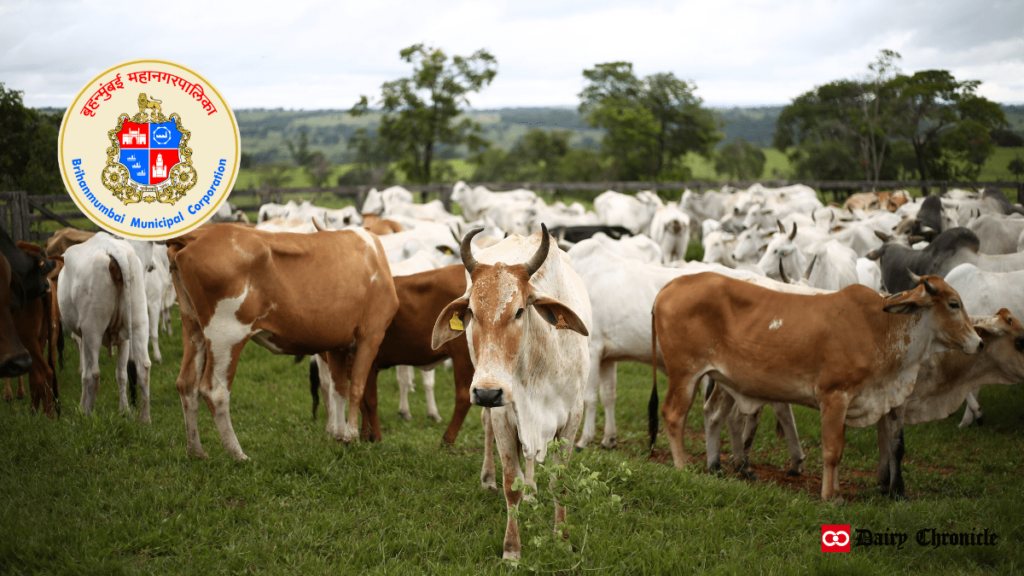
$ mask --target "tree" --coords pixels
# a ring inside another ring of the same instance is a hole
[[[902,97],[907,107],[907,120],[906,135],[914,150],[917,171],[921,180],[940,179],[974,178],[993,147],[988,131],[1006,125],[1005,114],[997,104],[975,94],[980,82],[975,80],[958,81],[946,70],[925,70],[908,77],[899,77],[895,81],[901,84]]]
[[[326,184],[331,174],[331,165],[322,152],[317,151],[311,154],[310,162],[304,167],[307,174],[315,187],[320,188]]]
[[[338,185],[356,185],[360,184],[377,186],[383,184],[392,184],[395,180],[394,171],[390,168],[391,158],[384,142],[365,128],[358,128],[347,142],[347,149],[355,151],[354,167],[338,178]]]
[[[468,95],[479,91],[493,80],[496,74],[496,59],[485,50],[479,50],[469,57],[455,56],[450,59],[442,50],[416,44],[400,51],[401,59],[414,66],[412,77],[383,83],[381,96],[377,101],[384,113],[378,126],[378,134],[389,154],[398,159],[398,165],[411,182],[428,183],[437,179],[435,161],[438,147],[465,145],[472,153],[488,145],[480,136],[482,131],[478,124],[465,117],[456,123],[456,119],[469,104]],[[350,111],[353,116],[360,116],[370,112],[370,99],[363,95]]]
[[[692,151],[710,158],[717,143],[723,137],[718,131],[718,122],[714,113],[702,107],[702,100],[694,94],[695,84],[677,78],[671,73],[659,73],[640,79],[634,74],[632,64],[627,62],[601,63],[582,73],[589,83],[580,94],[581,102],[579,110],[592,126],[604,128],[606,132],[601,145],[602,153],[612,159],[616,178],[626,180],[653,180],[665,177],[676,177],[687,170],[680,162],[687,152]]]
[[[856,178],[858,173],[874,181],[894,176],[902,167],[916,170],[920,179],[974,179],[994,147],[990,131],[1006,124],[1005,115],[997,104],[975,94],[979,81],[958,81],[946,70],[925,70],[909,76],[901,74],[896,66],[900,54],[884,49],[876,61],[868,66],[872,74],[866,80],[837,80],[799,96],[782,111],[776,126],[775,147],[789,150],[790,159],[801,176],[834,179]]]
[[[730,143],[724,146],[718,153],[715,160],[715,171],[720,174],[726,174],[740,180],[758,179],[763,172],[766,159],[764,152],[756,146],[740,138],[736,138]]]
[[[58,194],[64,191],[57,158],[59,128],[62,120],[59,114],[48,114],[23,106],[21,91],[7,90],[0,82],[0,190],[14,191],[19,190],[34,194]]]
[[[309,140],[306,127],[302,127],[300,130],[297,146],[291,139],[286,139],[286,144],[293,159],[298,166],[302,167],[306,167],[312,162],[314,153],[309,148]]]
[[[1008,170],[1016,176],[1019,181],[1024,173],[1024,160],[1018,155],[1015,159],[1011,160],[1008,166]]]
[[[471,179],[478,182],[496,182],[557,181],[562,180],[562,161],[570,152],[569,141],[572,132],[560,130],[550,131],[537,128],[530,131],[517,141],[513,148],[507,152],[499,148],[490,148],[473,157],[472,161],[477,164]]]

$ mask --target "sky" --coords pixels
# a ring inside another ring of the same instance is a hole
[[[1001,103],[1024,103],[1024,0],[868,0],[680,1],[636,0],[628,3],[591,0],[446,1],[371,0],[327,2],[183,0],[169,3],[109,2],[94,0],[0,0],[0,83],[23,92],[26,105],[64,107],[96,75],[121,62],[145,57],[170,60],[191,68],[215,84],[233,108],[348,109],[363,95],[378,96],[382,82],[409,75],[412,66],[400,60],[399,50],[418,42],[466,57],[482,47],[498,59],[498,73],[492,84],[470,97],[471,108],[577,106],[584,83],[582,71],[602,62],[631,61],[638,76],[669,71],[696,84],[696,93],[710,106],[783,105],[815,86],[842,78],[860,78],[884,47],[901,53],[901,70],[948,69],[959,79],[981,80],[980,94]]]

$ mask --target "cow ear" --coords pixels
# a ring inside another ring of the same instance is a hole
[[[436,350],[449,341],[464,334],[465,329],[466,315],[468,308],[468,297],[464,297],[451,302],[440,314],[436,320],[432,335],[431,349]]]
[[[584,336],[589,336],[589,331],[583,322],[569,307],[555,299],[545,296],[538,296],[531,304],[540,314],[543,319],[558,329],[570,329]]]
[[[884,307],[883,310],[888,313],[899,314],[912,314],[918,312],[922,309],[916,302],[908,301],[904,301],[898,303],[889,305]]]

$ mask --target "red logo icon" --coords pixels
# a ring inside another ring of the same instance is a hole
[[[850,525],[822,525],[821,548],[822,552],[851,552],[851,530]]]

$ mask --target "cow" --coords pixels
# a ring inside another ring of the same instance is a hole
[[[27,373],[31,366],[31,356],[18,337],[13,316],[17,315],[24,303],[18,304],[16,297],[15,278],[7,258],[0,254],[0,376],[5,378],[18,377]]]
[[[460,252],[469,280],[466,294],[450,303],[437,318],[432,335],[433,349],[465,334],[475,371],[470,389],[471,402],[484,408],[482,414],[487,452],[496,439],[502,464],[502,480],[508,513],[503,548],[503,558],[518,559],[522,551],[515,512],[524,494],[513,488],[513,481],[521,477],[520,456],[525,457],[526,483],[532,485],[535,462],[544,462],[550,440],[564,442],[554,453],[555,462],[567,464],[583,410],[583,392],[589,370],[588,329],[591,313],[588,295],[581,279],[573,272],[569,258],[552,242],[544,225],[540,234],[528,237],[512,236],[474,257],[470,243],[478,229],[464,236]],[[485,486],[493,482],[493,455],[486,454],[481,478]],[[555,527],[565,521],[565,511],[555,495]]]
[[[450,357],[453,362],[453,375],[455,386],[455,409],[451,421],[442,438],[443,442],[453,445],[470,407],[470,383],[473,378],[474,370],[465,337],[457,337],[446,342],[437,349],[430,348],[435,318],[449,303],[466,293],[465,267],[460,264],[414,274],[394,277],[395,288],[399,301],[399,306],[379,348],[367,381],[367,394],[374,394],[368,403],[374,407],[369,426],[364,411],[363,437],[376,440],[382,438],[375,411],[377,371],[394,366],[433,366]],[[322,359],[318,354],[316,380],[310,384],[314,400],[313,411],[315,416],[319,393],[327,393],[332,382],[330,374],[325,371]],[[431,392],[428,396],[428,412],[437,413]]]
[[[118,351],[116,378],[119,389],[120,412],[127,412],[129,387],[134,405],[137,385],[141,390],[140,422],[151,423],[149,383],[151,362],[148,354],[149,322],[143,267],[130,243],[100,232],[84,243],[68,248],[64,254],[64,266],[58,286],[58,299],[62,322],[78,338],[80,349],[80,368],[82,376],[81,407],[87,416],[93,411],[100,378],[99,354],[101,345],[111,350],[117,345]]]
[[[1024,295],[1019,288],[1024,282],[1024,271],[1008,272],[989,272],[980,270],[977,266],[970,264],[960,264],[946,275],[946,282],[960,293],[966,308],[974,314],[993,314],[1004,308],[1017,318],[1024,318]],[[981,424],[983,416],[978,400],[978,389],[973,389],[966,398],[967,404],[960,426],[961,428],[969,426],[976,420]]]
[[[676,203],[671,202],[655,213],[650,225],[651,237],[661,249],[662,257],[662,263],[667,264],[673,261],[685,260],[691,234],[691,221],[689,215],[679,209]]]
[[[1002,272],[1024,270],[1024,253],[993,255],[979,254],[980,241],[976,234],[967,228],[957,227],[942,231],[928,246],[921,250],[916,250],[893,241],[891,237],[879,234],[886,241],[883,246],[869,253],[867,257],[878,262],[881,269],[884,286],[889,292],[897,292],[910,288],[903,272],[909,269],[916,274],[932,274],[944,276],[957,266],[964,263],[970,263],[985,271]]]
[[[576,444],[577,449],[586,448],[595,436],[597,403],[599,399],[604,408],[605,424],[601,446],[612,449],[618,441],[615,411],[617,381],[616,366],[619,361],[650,362],[650,309],[659,290],[671,280],[682,275],[714,270],[740,278],[756,277],[754,273],[728,269],[723,266],[691,263],[684,268],[672,268],[628,258],[613,252],[596,240],[592,239],[577,244],[568,253],[574,268],[588,290],[593,319],[589,326],[590,372],[584,397],[585,413],[582,433]],[[664,363],[659,356],[656,367],[664,372]]]
[[[659,197],[651,191],[638,191],[635,196],[609,190],[601,194],[594,199],[594,209],[601,224],[612,226],[621,226],[628,229],[635,234],[649,230],[650,224],[657,211],[664,206]]]
[[[593,237],[596,233],[602,233],[612,239],[616,240],[634,235],[631,231],[621,226],[591,225],[586,225],[582,226],[559,226],[550,228],[551,234],[560,242],[566,242],[574,244]]]
[[[186,421],[186,452],[205,459],[198,432],[198,403],[200,394],[210,407],[224,448],[238,460],[247,460],[232,427],[229,410],[230,390],[243,346],[251,340],[275,353],[302,355],[326,352],[332,379],[344,383],[351,354],[351,385],[348,391],[348,422],[343,421],[342,396],[332,388],[326,399],[329,409],[328,433],[347,444],[355,439],[365,382],[386,330],[399,305],[386,256],[378,238],[361,228],[305,234],[280,234],[224,224],[190,232],[167,241],[172,278],[181,310],[184,347],[182,367],[176,381]]]
[[[662,262],[662,250],[655,241],[643,235],[638,235],[614,240],[602,233],[597,233],[591,239],[610,251],[622,257],[643,262],[654,263]]]
[[[47,258],[51,258],[62,255],[68,247],[84,242],[93,236],[96,232],[84,231],[75,228],[67,227],[57,231],[45,241],[45,253]]]
[[[536,194],[530,190],[521,189],[505,192],[492,192],[483,186],[469,187],[464,181],[459,181],[453,187],[451,200],[460,205],[466,219],[471,221],[480,219],[493,208],[496,213],[500,211],[499,206],[506,203],[515,202],[532,203],[536,198]],[[511,226],[499,224],[503,229],[510,230]]]
[[[995,255],[1002,254],[1012,254],[1018,252],[1018,239],[1024,232],[1024,217],[1017,214],[1007,216],[1000,214],[982,214],[967,223],[966,227],[974,232],[979,238],[979,252],[983,254]]]
[[[761,404],[743,402],[743,397],[808,406],[822,411],[823,471],[822,500],[841,499],[837,469],[843,453],[845,426],[867,427],[909,397],[922,360],[929,349],[956,348],[973,355],[983,344],[973,329],[956,293],[938,276],[917,277],[918,287],[886,299],[866,287],[855,285],[833,294],[809,296],[777,292],[717,274],[706,273],[678,278],[665,285],[654,302],[652,333],[652,358],[656,358],[660,344],[669,379],[669,388],[662,411],[675,466],[680,469],[690,460],[682,440],[687,417],[700,378],[709,374],[728,391],[734,391],[741,413],[752,414]],[[655,376],[649,408],[651,447],[657,436],[657,381]]]
[[[882,489],[897,497],[905,498],[905,488],[902,476],[901,463],[904,451],[902,426],[942,419],[956,411],[969,393],[982,385],[1013,385],[1024,381],[1024,325],[1004,307],[992,316],[972,316],[971,320],[975,330],[983,340],[985,346],[976,355],[968,356],[958,350],[950,350],[932,354],[922,366],[912,393],[905,403],[902,416],[895,414],[880,419],[878,425],[879,453],[878,481]],[[886,438],[898,437],[897,443],[887,442]]]

